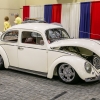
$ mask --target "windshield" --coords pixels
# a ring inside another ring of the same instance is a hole
[[[50,29],[46,31],[46,36],[48,43],[51,43],[55,41],[65,39],[69,39],[70,38],[67,32],[62,28],[58,28],[54,29]]]

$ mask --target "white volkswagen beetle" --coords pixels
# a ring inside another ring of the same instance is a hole
[[[7,68],[13,69],[26,72],[44,76],[48,78],[53,78],[53,75],[58,75],[61,80],[66,83],[72,83],[77,82],[79,78],[88,82],[99,80],[100,70],[100,42],[95,40],[85,39],[71,39],[65,29],[60,26],[51,24],[43,23],[28,23],[24,24],[16,25],[9,29],[1,35],[0,44],[0,69]]]

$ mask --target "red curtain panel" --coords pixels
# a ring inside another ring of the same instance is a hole
[[[24,19],[29,18],[30,12],[30,7],[28,6],[23,6],[23,20],[26,20]]]
[[[52,7],[52,20],[50,21],[54,22],[61,23],[61,11],[62,5],[60,4],[54,4]]]
[[[92,2],[91,5],[91,32],[90,37],[91,39],[95,39],[99,40],[100,38],[100,2]]]

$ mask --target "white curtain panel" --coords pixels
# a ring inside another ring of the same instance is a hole
[[[44,6],[30,6],[30,18],[31,18],[44,19]]]
[[[70,4],[62,4],[62,8],[61,17],[61,22],[62,26],[66,29],[69,34],[70,31],[70,26],[69,28],[70,22]]]
[[[79,31],[80,17],[80,3],[74,3],[72,4],[66,4],[62,5],[62,12],[61,23],[65,29],[66,29],[70,36],[75,38],[79,38]]]

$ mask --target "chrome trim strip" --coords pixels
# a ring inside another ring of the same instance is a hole
[[[5,45],[14,46],[27,48],[36,49],[42,50],[46,50],[47,49],[43,49],[31,47],[21,46],[8,44],[0,44],[1,45]]]
[[[55,50],[51,49],[52,50],[47,50],[49,51],[60,52],[60,53],[69,54],[70,55],[74,53],[72,53],[71,53],[59,50]],[[74,54],[74,55],[75,55],[76,54]]]
[[[24,69],[12,66],[9,66],[8,69],[16,70],[19,71],[28,73],[41,76],[47,77],[47,73],[35,71],[26,69]]]
[[[85,81],[88,82],[100,81],[100,76],[95,76],[97,77],[85,78]]]
[[[18,45],[6,44],[0,44],[1,46],[4,45],[16,46],[18,46]]]
[[[31,47],[21,46],[17,46],[20,47],[26,48],[37,49],[41,50],[45,50],[47,49],[43,49]]]

